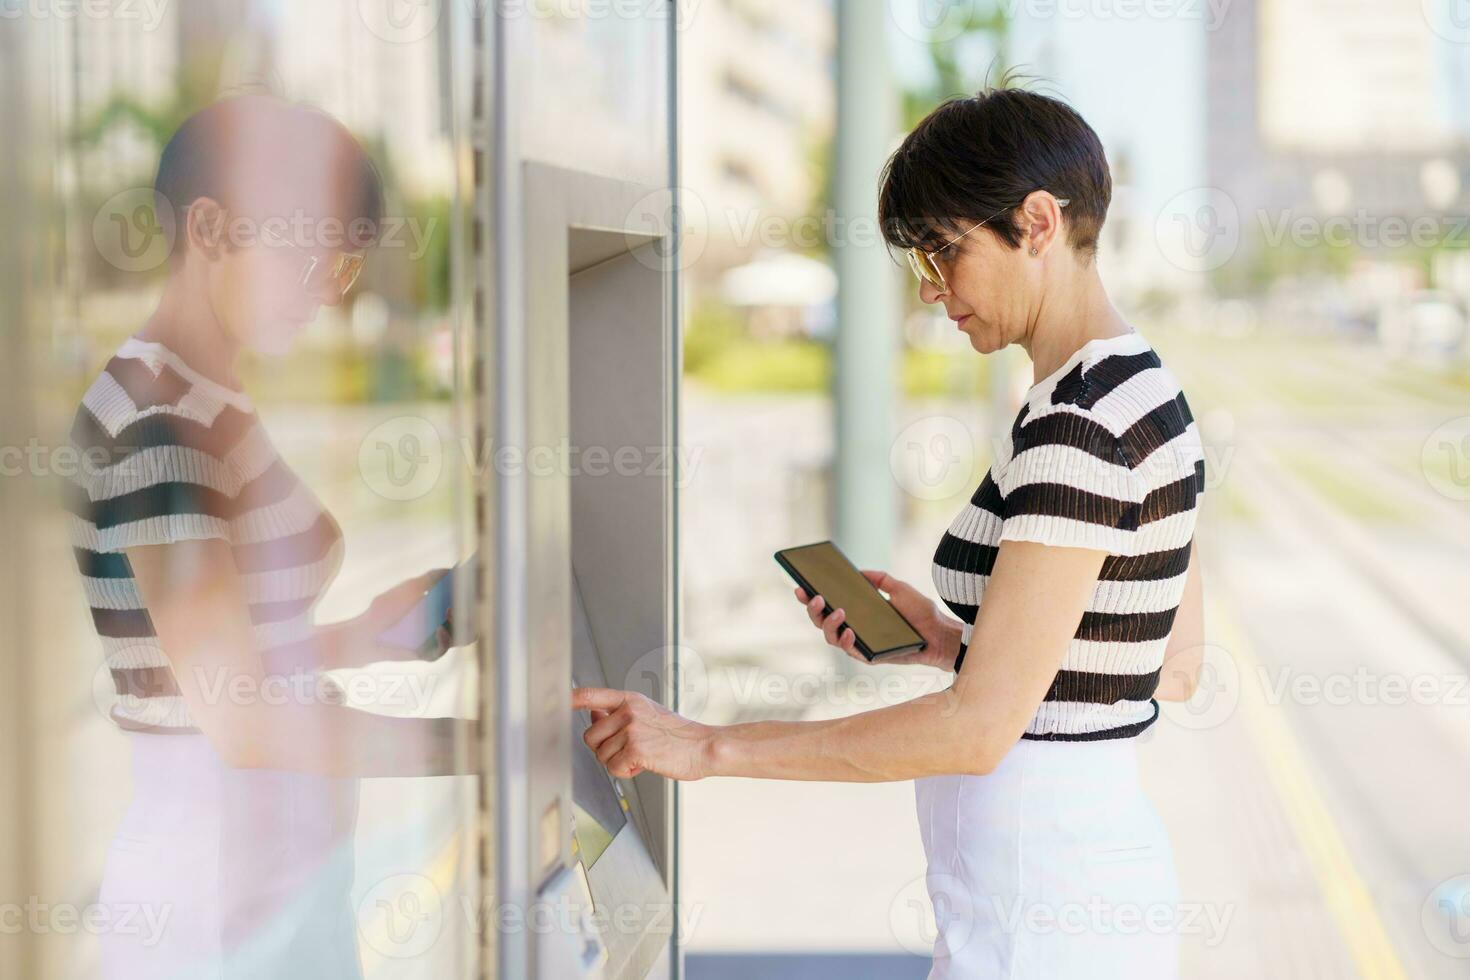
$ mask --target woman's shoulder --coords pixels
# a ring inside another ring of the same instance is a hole
[[[73,443],[83,451],[131,452],[164,445],[186,445],[222,458],[257,421],[248,401],[224,397],[212,387],[201,384],[161,351],[131,338],[112,354],[88,385],[75,412],[71,435]]]
[[[1088,352],[1050,385],[1031,391],[1018,422],[1021,427],[1054,416],[1048,424],[1053,427],[1094,428],[1096,438],[1121,443],[1125,450],[1142,447],[1148,443],[1184,435],[1194,420],[1179,380],[1164,362],[1155,348],[1139,335],[1128,335],[1115,343]]]
[[[1012,432],[1012,459],[1020,465],[1008,466],[1004,489],[1025,482],[1065,483],[1118,498],[1135,498],[1188,477],[1200,479],[1205,454],[1189,403],[1178,380],[1151,344],[1138,335],[1128,335],[1093,346],[1043,388],[1034,389],[1021,409]]]
[[[223,398],[131,340],[113,353],[87,387],[74,414],[68,438],[78,460],[72,480],[79,505],[78,513],[104,529],[111,523],[133,523],[142,515],[163,519],[189,509],[224,518],[229,515],[225,502],[238,496],[250,473],[259,471],[264,442],[255,433],[259,423],[254,414]]]
[[[95,552],[114,552],[133,545],[166,543],[187,539],[213,537],[230,539],[230,521],[238,514],[240,493],[251,475],[259,472],[268,447],[259,436],[256,415],[222,398],[168,363],[166,358],[149,357],[135,345],[126,344],[112,355],[87,387],[76,410],[68,437],[78,457],[67,494],[68,507],[78,520],[79,544]]]

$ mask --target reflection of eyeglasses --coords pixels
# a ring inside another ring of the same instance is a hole
[[[333,259],[326,261],[315,255],[306,256],[297,282],[308,291],[314,291],[324,283],[330,283],[340,295],[345,295],[354,285],[361,273],[365,260],[365,254],[359,253],[338,252]],[[274,243],[302,251],[306,250],[289,241],[268,227],[262,227],[262,235]]]
[[[962,233],[931,252],[915,247],[906,250],[909,263],[917,278],[934,286],[942,292],[948,292],[948,287],[945,278],[934,257],[944,250],[1005,211],[1010,210],[1012,206],[1008,206],[977,223]],[[1070,203],[1070,199],[1060,198],[1056,200],[1059,207],[1065,207]]]

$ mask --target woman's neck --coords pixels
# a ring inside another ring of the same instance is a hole
[[[1129,334],[1133,330],[1109,300],[1094,262],[1045,295],[1024,345],[1033,364],[1034,380],[1038,382],[1058,370],[1078,349],[1092,340]]]
[[[237,371],[239,345],[232,340],[214,313],[202,288],[193,282],[184,269],[169,276],[158,307],[136,336],[141,340],[159,343],[171,350],[196,371],[223,386],[237,390],[242,388]]]

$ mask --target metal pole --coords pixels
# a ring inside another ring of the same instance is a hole
[[[895,483],[889,468],[892,421],[893,362],[900,315],[895,267],[876,231],[876,201],[879,173],[897,132],[898,92],[890,76],[886,34],[888,6],[883,0],[845,0],[838,4],[837,115],[834,174],[837,240],[832,243],[839,283],[834,377],[835,443],[834,491],[836,540],[859,567],[885,567],[889,563],[895,520]]]
[[[39,224],[45,219],[43,175],[49,172],[35,157],[45,145],[32,111],[42,103],[37,83],[44,79],[46,29],[32,20],[0,20],[0,129],[7,137],[0,141],[0,227],[14,231],[0,238],[0,320],[5,342],[5,356],[0,359],[0,446],[23,446],[37,431],[30,365],[33,325],[38,319],[37,292],[47,265],[41,253],[50,237]],[[37,730],[32,710],[32,668],[36,649],[29,569],[34,567],[30,536],[37,502],[32,479],[14,476],[0,479],[0,540],[6,541],[6,558],[0,568],[0,685],[15,696],[0,717],[0,795],[11,801],[0,816],[0,893],[17,900],[36,891],[39,856],[36,852]],[[22,929],[0,941],[0,977],[40,977],[38,939],[32,930]]]

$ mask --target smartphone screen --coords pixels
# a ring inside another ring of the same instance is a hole
[[[454,582],[455,572],[451,570],[436,581],[409,613],[378,636],[378,643],[389,647],[420,651],[433,639],[436,630],[445,623],[454,600]]]
[[[852,627],[869,660],[887,654],[923,648],[925,641],[831,541],[777,551],[776,558],[808,593],[821,595],[830,609],[843,608],[846,612],[846,625]]]
[[[378,643],[388,647],[411,650],[428,659],[436,658],[445,652],[435,632],[445,625],[455,601],[457,589],[463,586],[465,593],[473,599],[478,587],[479,564],[477,551],[468,559],[455,566],[434,582],[411,611],[377,637]],[[453,630],[453,644],[458,645],[474,642],[478,634],[476,616],[456,617]]]

